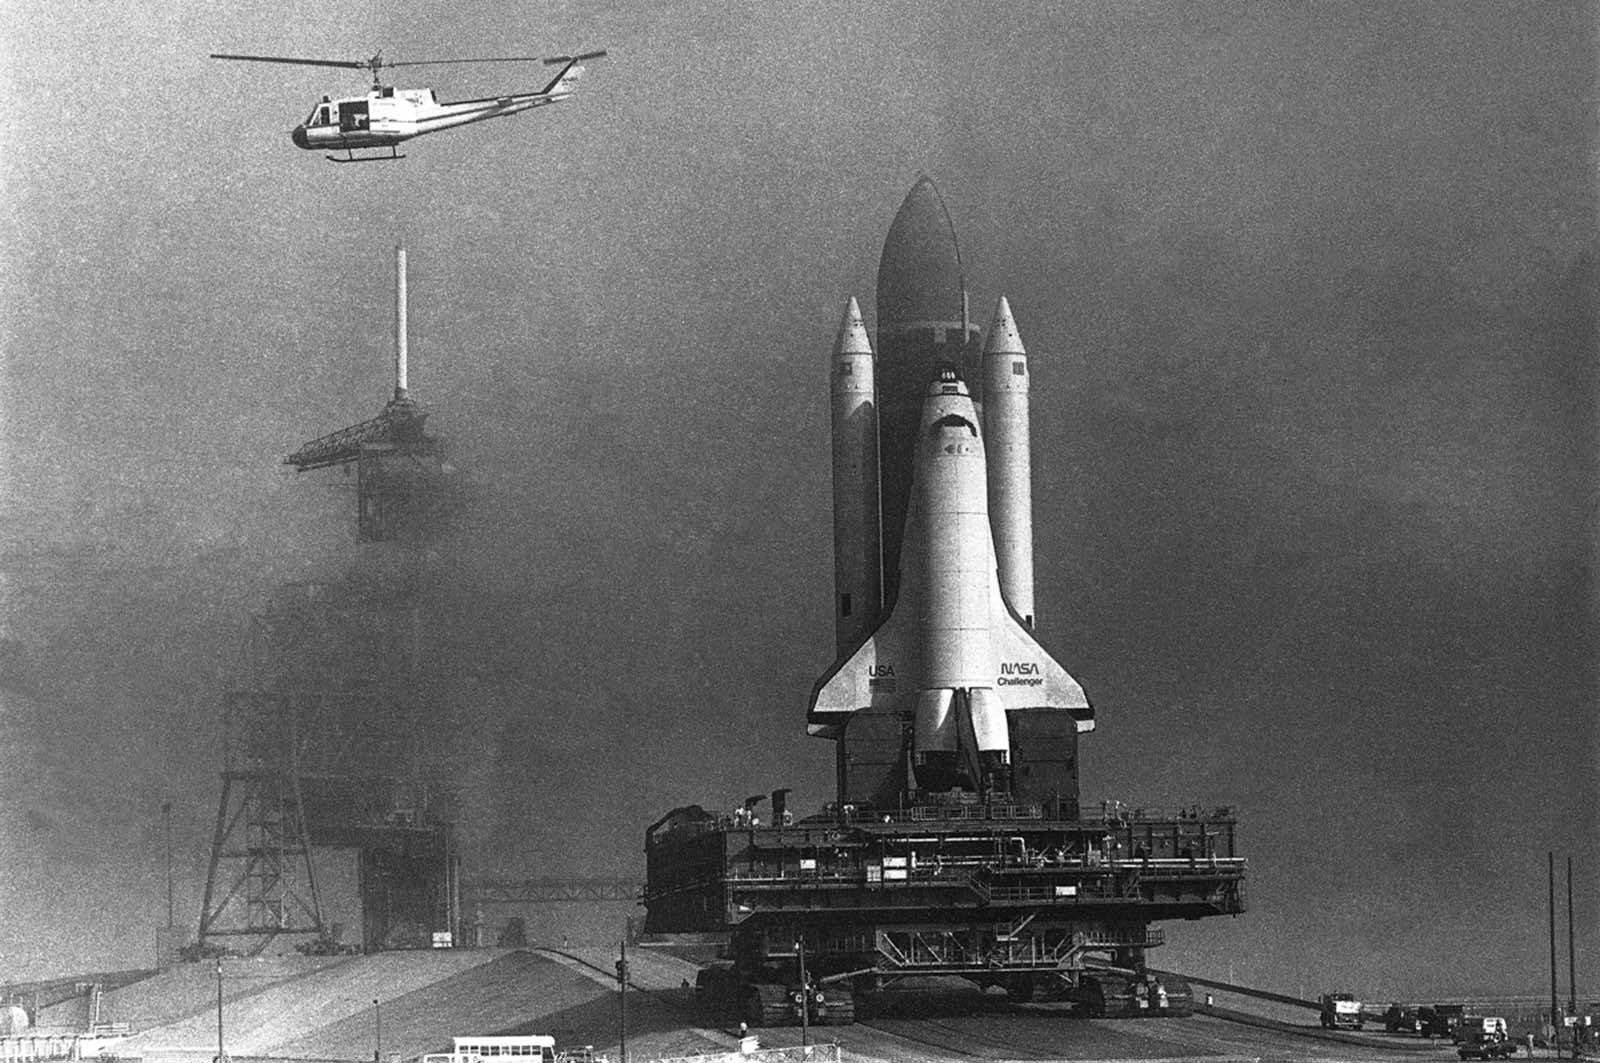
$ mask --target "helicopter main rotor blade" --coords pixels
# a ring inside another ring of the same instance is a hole
[[[210,58],[227,60],[367,70],[376,75],[379,69],[388,68],[485,63],[540,63],[551,65],[576,62],[606,56],[606,50],[597,50],[577,55],[565,55],[550,57],[525,56],[505,57],[481,57],[435,60],[407,61],[386,61],[381,58],[381,54],[364,61],[335,60],[237,54],[211,53]]]
[[[606,56],[608,51],[603,49],[575,55],[567,55],[550,57],[544,60],[546,65],[555,65],[563,63],[578,62]]]
[[[356,69],[369,69],[370,63],[365,62],[247,55],[210,53],[210,57],[225,60],[244,61]]]
[[[395,67],[484,63],[539,62],[548,64],[551,60],[540,57],[525,57],[495,57],[413,61],[385,62],[381,65],[388,67]]]

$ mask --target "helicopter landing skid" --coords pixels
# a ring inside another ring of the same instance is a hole
[[[352,149],[347,149],[347,155],[344,159],[333,155],[326,155],[325,158],[329,161],[342,164],[378,161],[396,161],[408,157],[397,153],[396,147],[391,147],[389,156],[381,155],[355,156]]]

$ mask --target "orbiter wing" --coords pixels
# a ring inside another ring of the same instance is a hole
[[[899,607],[850,655],[818,680],[814,686],[808,716],[808,734],[833,736],[855,711],[914,704],[910,697],[928,687],[916,648],[916,625],[902,618],[916,610]],[[1000,618],[990,631],[994,672],[989,683],[1006,709],[1047,707],[1065,710],[1073,716],[1080,734],[1094,729],[1094,713],[1080,684],[1065,670],[1016,617],[1003,600],[997,581],[993,584],[991,616]]]

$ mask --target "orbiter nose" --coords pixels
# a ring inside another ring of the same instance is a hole
[[[291,139],[296,146],[303,149],[309,148],[306,127],[302,124],[290,131]]]

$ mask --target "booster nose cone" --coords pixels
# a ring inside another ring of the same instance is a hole
[[[836,355],[855,354],[872,354],[870,343],[857,299],[851,296],[848,302],[844,316],[840,324],[834,349]]]
[[[309,149],[309,144],[305,125],[299,125],[289,132],[293,143],[298,147],[304,149]]]
[[[1003,294],[998,299],[985,346],[985,355],[1025,355],[1026,351],[1024,347],[1007,298]]]

